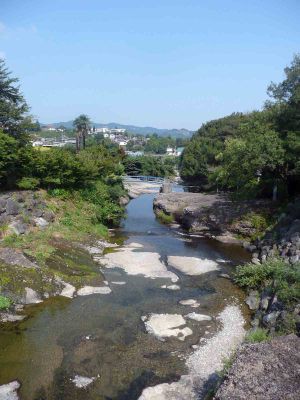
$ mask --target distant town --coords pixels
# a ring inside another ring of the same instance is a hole
[[[182,154],[184,147],[182,144],[183,140],[176,140],[170,137],[166,138],[158,137],[158,134],[149,135],[145,136],[137,134],[133,134],[122,128],[117,128],[101,127],[99,128],[93,127],[88,131],[88,136],[91,138],[95,137],[108,140],[122,148],[127,155],[138,156],[144,155],[148,142],[148,152],[163,154],[171,156],[179,156]],[[76,138],[74,137],[73,130],[65,128],[64,126],[56,127],[44,125],[40,127],[40,131],[33,135],[31,142],[34,147],[48,148],[55,147],[76,146]],[[164,143],[163,153],[161,146],[159,151],[151,151],[151,146],[150,144],[152,136]]]

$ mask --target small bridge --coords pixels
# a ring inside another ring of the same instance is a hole
[[[164,178],[152,176],[140,176],[142,175],[134,176],[127,175],[122,178],[124,183],[142,182],[146,182],[162,184],[164,182]]]

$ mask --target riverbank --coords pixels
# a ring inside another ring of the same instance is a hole
[[[109,237],[109,231],[104,225],[96,221],[97,206],[90,202],[84,200],[75,192],[69,194],[68,192],[50,194],[45,191],[16,191],[0,194],[1,215],[0,266],[0,320],[3,322],[23,319],[22,310],[24,305],[39,303],[51,297],[59,295],[69,298],[73,297],[85,287],[105,287],[103,276],[93,263],[91,253],[96,251],[101,255],[105,248],[110,245],[107,241]]]
[[[201,378],[197,372],[197,360],[201,358],[202,350],[211,360],[211,368],[218,368],[224,355],[222,341],[211,342],[214,337],[221,338],[225,328],[226,354],[233,352],[238,343],[234,327],[242,326],[248,318],[246,308],[242,303],[244,294],[225,277],[232,260],[208,243],[193,239],[187,239],[156,220],[152,210],[153,194],[142,195],[128,204],[127,217],[120,228],[115,230],[111,238],[106,230],[106,239],[120,244],[114,248],[108,249],[102,239],[92,233],[78,236],[76,230],[80,223],[74,225],[69,216],[67,226],[61,223],[66,219],[65,211],[70,213],[73,199],[67,200],[66,209],[61,210],[65,200],[55,198],[50,200],[45,193],[45,203],[48,208],[52,200],[59,207],[53,221],[44,229],[32,228],[32,232],[14,237],[21,247],[24,256],[37,265],[35,269],[18,266],[7,265],[7,270],[17,274],[37,273],[30,282],[28,275],[20,277],[20,296],[11,307],[10,314],[24,319],[1,324],[0,339],[0,390],[8,390],[23,400],[38,398],[42,392],[45,399],[56,399],[58,395],[64,399],[86,399],[94,397],[121,399],[122,394],[131,399],[139,399],[144,389],[162,384],[174,384],[188,373],[190,383],[207,379],[205,374]],[[42,243],[53,246],[49,256],[43,256],[37,261],[27,250],[34,252]],[[21,306],[23,294],[31,296],[32,303]],[[40,275],[42,290],[32,285],[33,279]],[[52,283],[51,276],[58,281],[56,290],[50,291]],[[28,367],[29,362],[35,365],[34,374]],[[5,284],[7,291],[12,284],[12,280]],[[189,391],[195,391],[191,385]]]
[[[277,357],[284,370],[289,370],[290,366],[288,358],[292,359],[295,346],[290,346],[288,333],[299,332],[300,320],[299,295],[300,216],[300,203],[299,198],[286,206],[285,213],[273,203],[264,201],[238,202],[230,201],[226,196],[215,194],[182,193],[160,194],[154,199],[154,210],[160,219],[162,213],[181,224],[192,236],[196,234],[226,243],[235,243],[247,249],[252,255],[252,262],[239,268],[235,277],[236,283],[247,289],[248,295],[245,301],[252,313],[251,329],[248,334],[250,341],[270,341],[270,345],[265,345],[269,355],[265,359],[259,355],[264,351],[264,344],[259,344],[246,350],[242,347],[238,352],[228,376],[218,392],[216,399],[225,399],[232,397],[242,399],[245,393],[256,393],[256,398],[260,399],[267,395],[270,399],[282,397],[266,394],[265,390],[261,391],[259,387],[266,387],[276,374],[281,375],[280,368],[275,368],[272,375],[267,367],[270,360]],[[290,370],[292,392],[285,390],[286,382],[277,381],[278,393],[284,394],[291,399],[296,399],[299,394],[296,383],[299,376]],[[255,370],[251,375],[249,360],[252,356],[256,357],[264,365],[259,374]],[[278,335],[283,335],[280,343],[285,346],[286,358],[282,357],[275,338]],[[237,373],[240,358],[244,360],[245,370],[241,375]],[[240,389],[233,389],[235,379],[239,379]],[[253,384],[253,391],[248,387],[247,379]],[[295,336],[294,340],[298,347],[300,339]],[[262,221],[261,216],[264,216],[264,223],[257,223]],[[294,362],[299,366],[299,358]],[[249,366],[249,373],[245,372]]]
[[[193,193],[185,192],[183,193],[175,193],[161,194],[156,197],[154,201],[154,210],[156,214],[160,211],[168,215],[172,215],[176,221],[191,233],[197,234],[214,239],[223,243],[240,244],[244,242],[258,237],[263,233],[263,229],[271,222],[276,207],[271,201],[243,201],[239,202],[230,200],[225,194],[215,194]]]

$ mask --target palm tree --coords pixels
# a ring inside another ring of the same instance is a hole
[[[91,124],[90,120],[88,116],[84,114],[82,114],[74,120],[73,125],[75,127],[76,133],[76,150],[80,152],[81,142],[82,140],[82,146],[84,150],[85,146],[86,137],[90,129],[90,124]]]

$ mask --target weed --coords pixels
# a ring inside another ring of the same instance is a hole
[[[257,328],[254,330],[252,330],[247,333],[245,340],[248,343],[258,343],[266,341],[270,339],[269,335],[267,330],[262,328]]]
[[[12,303],[10,299],[4,296],[0,295],[0,310],[3,310],[9,308],[11,304]]]
[[[170,223],[174,222],[174,217],[171,215],[166,214],[162,211],[158,211],[156,215],[159,221],[164,224],[172,224]]]

